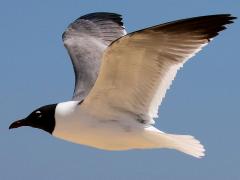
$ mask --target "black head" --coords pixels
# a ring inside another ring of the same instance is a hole
[[[13,122],[9,127],[9,129],[17,128],[23,126],[29,126],[34,128],[38,128],[43,130],[51,134],[52,134],[53,131],[55,127],[55,113],[56,105],[58,104],[50,104],[52,105],[47,105],[39,108],[35,110],[28,116],[24,119]]]

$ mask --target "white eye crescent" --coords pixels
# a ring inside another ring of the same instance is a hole
[[[40,118],[42,117],[41,111],[37,111],[35,112],[39,119]]]

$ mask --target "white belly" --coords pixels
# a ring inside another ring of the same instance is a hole
[[[152,146],[148,139],[146,139],[145,134],[145,129],[143,125],[133,119],[134,120],[126,120],[128,121],[117,119],[103,120],[95,119],[87,114],[79,110],[70,112],[63,112],[59,106],[57,111],[61,111],[55,115],[56,125],[53,134],[54,136],[71,142],[85,145],[101,149],[110,150],[126,150],[136,148],[146,148]]]
[[[55,110],[55,117],[56,125],[52,134],[57,137],[68,141],[93,147],[106,150],[122,150],[135,149],[158,148],[168,148],[175,149],[199,158],[204,156],[204,149],[200,142],[193,137],[188,135],[181,135],[169,134],[162,132],[150,125],[146,126],[139,122],[126,112],[125,113],[119,112],[104,114],[100,117],[95,117],[94,113],[84,109],[84,107],[79,107],[78,102],[73,101],[58,104]]]
[[[133,127],[122,125],[118,120],[112,121],[98,122],[98,120],[94,123],[92,122],[82,123],[70,121],[63,126],[57,125],[56,131],[54,129],[53,135],[59,138],[76,143],[85,145],[101,149],[110,150],[125,150],[135,148],[146,148],[147,142],[144,142],[144,138],[143,135],[144,129],[137,129]]]

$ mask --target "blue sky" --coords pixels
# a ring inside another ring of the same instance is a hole
[[[66,101],[71,98],[74,84],[74,76],[71,63],[66,51],[62,45],[61,34],[70,22],[82,15],[92,12],[102,11],[122,13],[127,31],[129,32],[168,21],[189,17],[221,13],[230,13],[240,18],[240,11],[239,2],[230,0],[210,1],[205,0],[197,1],[188,0],[150,1],[115,1],[111,0],[99,1],[95,0],[89,1],[72,0],[64,1],[51,0],[53,1],[8,0],[1,2],[0,11],[1,34],[0,53],[0,80],[1,84],[0,93],[0,179],[7,180],[17,179],[32,180],[40,180],[93,179],[130,180],[162,179],[166,180],[181,179],[187,180],[240,179],[239,167],[240,157],[240,129],[240,104],[240,81],[239,60],[240,24],[238,20],[206,47],[201,52],[185,65],[183,69],[179,72],[160,109],[160,117],[155,126],[164,131],[182,134],[191,134],[197,137],[205,145],[207,156],[200,160],[172,150],[135,150],[123,152],[111,152],[94,149],[74,144],[57,139],[40,130],[29,128],[20,128],[14,131],[9,131],[8,126],[14,120],[24,117],[34,109],[43,105],[58,102]]]

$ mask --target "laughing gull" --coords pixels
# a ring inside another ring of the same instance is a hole
[[[72,100],[55,104],[44,106],[37,109],[24,119],[16,121],[10,125],[10,129],[25,126],[29,126],[41,129],[51,134],[56,137],[69,141],[105,150],[118,150],[164,148],[174,149],[199,158],[204,156],[204,147],[193,136],[187,135],[168,134],[161,131],[154,127],[154,118],[158,118],[158,109],[177,72],[187,60],[191,58],[213,39],[218,33],[226,28],[225,25],[232,23],[235,18],[228,14],[221,14],[197,17],[170,22],[151,27],[127,34],[124,28],[121,15],[113,13],[104,13],[92,13],[79,18],[69,25],[67,29],[63,34],[63,38],[64,44],[67,49],[72,61],[75,74],[75,88]]]

